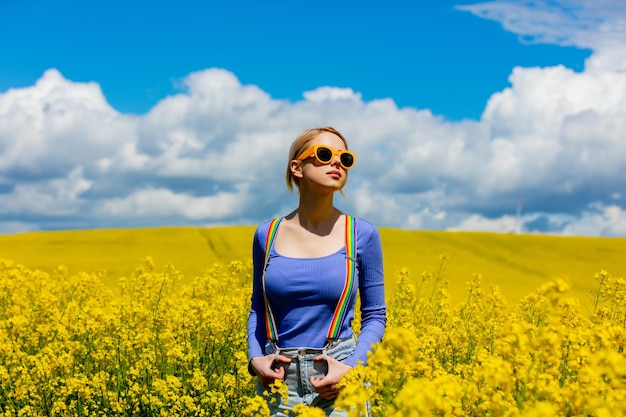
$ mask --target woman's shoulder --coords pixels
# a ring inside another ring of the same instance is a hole
[[[262,230],[267,230],[272,222],[277,219],[280,220],[280,218],[271,218],[273,219],[268,219],[263,221],[257,225],[257,231]]]
[[[267,236],[270,227],[273,221],[279,220],[282,218],[273,218],[264,221],[258,225],[255,232],[255,236],[263,241],[264,241]]]
[[[353,216],[357,230],[358,231],[359,229],[372,232],[373,231],[377,231],[377,226],[368,220],[363,218]]]
[[[359,217],[355,217],[355,224],[357,240],[357,250],[359,253],[363,253],[363,251],[380,250],[380,234],[375,224],[365,219]]]
[[[373,238],[379,240],[379,232],[377,226],[373,223],[363,218],[358,217],[354,217],[355,221],[355,225],[357,236],[360,242],[368,241]]]

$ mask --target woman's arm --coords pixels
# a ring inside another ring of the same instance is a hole
[[[261,224],[255,232],[252,247],[253,269],[253,279],[252,286],[251,307],[248,320],[248,332],[247,336],[248,344],[248,356],[249,362],[253,357],[264,356],[264,348],[267,338],[264,325],[264,301],[262,285],[262,276],[265,258],[265,235],[267,235],[267,228],[268,224]]]
[[[357,259],[359,267],[359,289],[361,305],[361,329],[357,341],[355,352],[344,363],[354,367],[358,361],[365,365],[367,361],[367,353],[372,350],[372,345],[381,341],[386,325],[386,307],[384,287],[384,276],[382,252],[379,232],[373,224],[359,218],[356,225],[357,229]]]

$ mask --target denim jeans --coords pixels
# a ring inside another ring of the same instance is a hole
[[[328,416],[337,417],[347,416],[347,412],[340,412],[334,409],[334,400],[326,400],[318,395],[310,382],[310,377],[321,378],[327,373],[328,363],[322,360],[314,361],[315,357],[325,354],[337,360],[342,361],[352,354],[355,348],[355,342],[353,338],[334,340],[329,347],[324,349],[314,348],[279,348],[279,353],[291,359],[291,363],[281,364],[285,371],[285,383],[288,388],[288,398],[286,402],[277,394],[265,394],[270,391],[257,382],[257,394],[265,398],[270,409],[270,416],[293,416],[293,413],[285,414],[286,410],[290,412],[295,405],[300,404],[321,408]],[[276,353],[273,345],[269,342],[264,349],[267,355]]]

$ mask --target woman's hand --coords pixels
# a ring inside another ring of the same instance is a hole
[[[277,357],[273,354],[260,357],[253,357],[250,362],[250,366],[254,371],[264,387],[268,387],[274,380],[278,379],[283,380],[285,376],[285,368],[280,364],[287,364],[291,362],[291,359],[283,355],[278,355]]]
[[[328,365],[328,373],[322,378],[311,377],[310,381],[316,392],[324,399],[329,400],[336,398],[340,390],[336,385],[346,373],[352,369],[352,367],[341,362],[331,357],[325,358],[321,355],[313,359],[316,360],[326,360]]]

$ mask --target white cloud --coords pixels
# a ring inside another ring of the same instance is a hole
[[[10,172],[15,171],[32,175],[48,174],[51,170],[59,173],[71,169],[79,164],[87,165],[96,158],[113,153],[119,146],[128,141],[133,142],[135,137],[133,117],[119,114],[109,106],[96,83],[74,83],[63,78],[59,72],[53,69],[45,72],[41,79],[32,87],[10,90],[0,96],[0,172]]]
[[[483,231],[505,233],[517,232],[520,229],[516,217],[506,215],[495,219],[489,219],[477,214],[472,214],[457,225],[447,229],[451,231]]]
[[[355,93],[351,88],[336,88],[327,86],[318,88],[312,91],[305,92],[303,95],[307,101],[315,103],[320,103],[328,101],[344,100],[361,101],[361,93]]]
[[[213,196],[195,197],[185,193],[175,193],[166,189],[141,189],[124,198],[114,198],[107,201],[95,211],[100,215],[109,216],[125,219],[134,219],[146,217],[153,217],[166,219],[175,218],[182,218],[188,220],[199,220],[218,221],[223,219],[236,217],[241,215],[243,210],[247,205],[245,192],[235,193],[226,193],[220,192]]]
[[[516,68],[510,78],[512,87],[492,96],[483,115],[483,122],[491,131],[495,162],[508,166],[492,171],[512,175],[508,184],[519,187],[538,187],[542,185],[557,188],[566,183],[575,188],[587,186],[590,181],[601,182],[606,186],[621,187],[622,181],[614,174],[624,167],[622,155],[626,152],[626,143],[623,139],[626,131],[626,78],[614,73],[595,74],[577,73],[560,66],[544,69],[534,68],[530,69]],[[620,192],[618,187],[611,191]]]
[[[626,19],[624,19],[624,6],[622,2],[613,0],[564,0],[550,1],[500,0],[484,2],[470,5],[457,6],[457,9],[468,11],[479,17],[496,21],[501,23],[504,29],[521,36],[523,40],[531,42],[555,44],[565,46],[574,46],[585,49],[599,50],[614,49],[624,49],[626,40]]]
[[[597,202],[596,204],[590,204],[589,208],[583,212],[581,216],[575,219],[564,228],[562,232],[567,235],[593,235],[616,236],[626,236],[626,211],[621,207],[614,205],[606,206]]]
[[[90,189],[93,182],[84,178],[82,167],[77,166],[63,178],[55,178],[32,181],[25,181],[16,184],[11,194],[0,194],[0,215],[32,214],[52,216],[71,216],[76,214],[85,203],[81,195]]]
[[[38,164],[39,171],[29,172],[26,164],[5,166],[1,172],[6,192],[0,195],[5,213],[35,213],[52,217],[70,216],[80,210],[88,222],[89,216],[130,222],[138,217],[156,223],[176,217],[190,221],[258,221],[275,214],[288,198],[283,185],[286,152],[291,141],[305,127],[330,123],[344,132],[358,156],[357,169],[351,171],[346,200],[337,203],[384,226],[415,228],[444,228],[508,230],[518,195],[523,192],[539,211],[548,211],[542,199],[553,193],[557,199],[570,195],[584,209],[590,192],[615,202],[615,196],[626,192],[617,173],[626,169],[623,161],[625,121],[626,82],[614,75],[577,74],[563,67],[541,69],[516,69],[511,77],[511,87],[491,97],[481,121],[448,122],[427,111],[400,109],[390,100],[362,101],[359,95],[326,87],[304,95],[315,99],[295,103],[273,100],[255,86],[242,86],[233,74],[217,69],[190,74],[187,91],[164,99],[147,116],[130,118],[118,114],[102,103],[100,89],[65,80],[56,72],[47,72],[35,86],[0,96],[0,102],[27,109],[46,123],[51,116],[41,110],[41,101],[22,97],[46,97],[50,75],[69,97],[56,99],[68,105],[64,136],[53,129],[39,129],[37,138],[41,143],[32,142],[38,162],[59,157],[58,163]],[[61,158],[54,146],[81,137],[86,150],[78,159],[67,148]],[[72,113],[74,91],[94,95],[86,103],[101,103]],[[22,146],[12,130],[4,129],[1,137],[9,153]],[[549,211],[571,211],[573,207],[550,200]],[[27,127],[29,118],[12,112],[11,123]],[[7,112],[0,118],[6,126]]]

